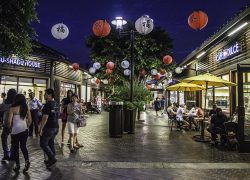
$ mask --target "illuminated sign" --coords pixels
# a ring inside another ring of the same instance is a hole
[[[28,60],[24,60],[19,58],[10,58],[0,57],[0,63],[5,64],[15,65],[20,66],[29,67],[36,68],[40,68],[41,65],[40,62]]]
[[[236,42],[236,43],[228,48],[224,49],[223,49],[217,53],[216,60],[219,61],[223,60],[231,56],[236,54],[236,53],[240,52],[240,46],[238,42]]]

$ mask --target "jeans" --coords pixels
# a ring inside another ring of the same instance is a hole
[[[46,154],[48,156],[48,160],[54,160],[55,158],[56,153],[55,150],[54,144],[54,140],[58,132],[58,128],[44,128],[43,131],[43,133],[41,137],[40,138],[40,146]]]
[[[38,135],[38,127],[39,117],[39,113],[38,115],[39,110],[31,110],[30,113],[31,111],[32,122],[29,128],[29,136],[33,136],[33,125],[35,128],[35,134]]]
[[[6,158],[11,158],[9,157],[13,155],[12,140],[11,138],[11,147],[9,152],[8,143],[8,137],[10,133],[10,132],[9,128],[8,128],[4,126],[3,127],[1,136],[2,146],[5,159]]]
[[[189,119],[189,128],[190,130],[192,126],[192,122],[194,124],[196,129],[198,129],[198,125],[196,121],[195,121],[193,116],[190,116]]]
[[[19,154],[19,145],[22,152],[25,160],[25,161],[29,161],[29,156],[28,151],[26,146],[27,142],[28,134],[28,130],[25,131],[17,134],[13,134],[11,135],[13,140],[13,147],[14,155],[14,159],[16,163],[16,165],[20,165]]]
[[[216,135],[219,134],[220,134],[221,141],[223,141],[225,137],[225,132],[224,128],[216,127],[212,127],[210,133],[211,131],[211,139],[212,141],[216,141],[218,136]]]

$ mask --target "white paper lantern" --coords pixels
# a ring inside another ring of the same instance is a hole
[[[121,64],[122,68],[127,69],[129,66],[130,65],[128,61],[126,60],[122,61]]]
[[[101,68],[101,64],[99,62],[95,62],[93,65],[93,69],[94,68],[97,70]]]
[[[131,70],[128,69],[124,70],[124,74],[125,76],[129,76],[131,72],[129,71]]]
[[[151,75],[156,75],[158,73],[156,69],[152,69],[151,71]]]
[[[135,27],[137,31],[141,34],[145,35],[149,33],[153,30],[154,26],[153,21],[148,15],[145,15],[143,16],[138,19],[137,20],[135,23]]]
[[[68,28],[65,24],[61,23],[57,23],[59,24],[55,24],[51,29],[51,32],[54,38],[61,40],[66,39],[69,34],[69,30]]]
[[[103,82],[104,84],[108,84],[108,80],[106,79],[104,79]]]
[[[175,69],[176,74],[177,73],[178,74],[182,73],[182,68],[178,67]]]
[[[96,70],[94,67],[90,67],[89,70],[90,73],[93,74],[97,71]]]

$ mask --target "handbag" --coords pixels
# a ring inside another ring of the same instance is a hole
[[[59,116],[59,119],[65,120],[67,115],[65,114],[67,113],[61,112]]]
[[[86,116],[80,116],[82,117],[78,118],[77,127],[85,127],[86,126],[87,118]]]

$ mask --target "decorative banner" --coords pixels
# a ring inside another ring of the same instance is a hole
[[[94,67],[90,67],[92,68],[89,68],[89,72],[92,74],[93,74],[97,71],[96,70]]]
[[[75,71],[79,70],[79,64],[77,63],[73,63],[72,66],[73,70]]]
[[[95,62],[93,65],[93,67],[97,70],[101,68],[101,64],[99,62]]]
[[[104,37],[109,35],[111,30],[110,24],[105,20],[97,20],[93,25],[92,29],[94,34],[99,37]]]
[[[156,69],[152,69],[151,71],[151,75],[156,75],[158,73]]]
[[[110,63],[109,61],[106,65],[107,69],[113,70],[112,69],[114,68],[115,64],[114,63],[110,61]]]
[[[126,60],[125,60],[121,62],[121,65],[123,69],[127,69],[129,67],[130,63]]]
[[[176,74],[177,73],[178,74],[182,73],[182,68],[178,67],[175,69]]]
[[[126,69],[125,71],[124,69],[124,74],[125,76],[129,76],[131,73],[132,72],[128,69]]]
[[[137,31],[141,34],[145,35],[150,33],[153,29],[154,27],[153,20],[147,15],[145,15],[143,16],[138,19],[137,20],[135,23],[135,27]]]
[[[204,28],[207,25],[208,21],[208,17],[206,13],[202,11],[194,11],[188,18],[188,23],[191,28],[196,30],[200,30]]]
[[[65,24],[61,23],[57,23],[59,24],[55,24],[51,29],[51,32],[54,38],[61,40],[66,39],[69,34],[69,30],[68,28]]]
[[[172,57],[169,55],[167,55],[163,57],[163,63],[167,65],[171,64],[172,62]]]

